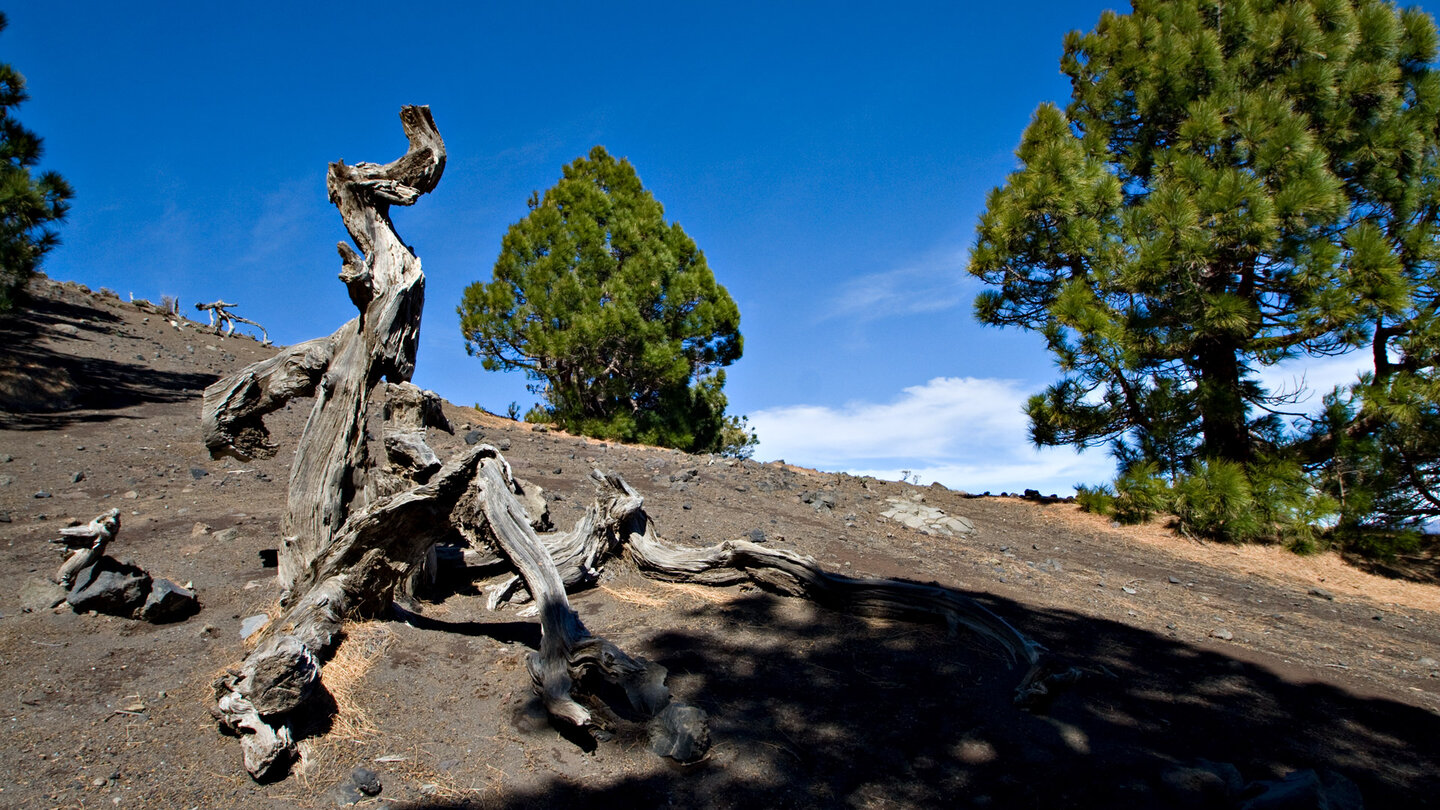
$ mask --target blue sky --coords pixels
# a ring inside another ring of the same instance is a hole
[[[485,372],[464,350],[454,309],[466,284],[488,279],[505,229],[525,214],[528,194],[554,184],[562,166],[598,144],[632,161],[645,184],[696,242],[741,309],[746,356],[727,371],[731,412],[749,415],[762,440],[756,458],[894,477],[904,470],[971,492],[1037,488],[1048,492],[1109,478],[1113,465],[1103,450],[1032,449],[1018,407],[1056,375],[1036,336],[977,326],[969,310],[980,285],[963,272],[985,194],[1015,167],[1013,150],[1037,104],[1069,97],[1057,64],[1066,31],[1092,28],[1107,3],[724,3],[703,8],[677,3],[435,3],[413,13],[394,3],[114,3],[29,0],[9,9],[0,56],[27,76],[31,97],[19,119],[46,139],[45,168],[61,171],[78,192],[59,247],[45,262],[49,275],[154,300],[175,294],[185,307],[223,297],[285,344],[327,334],[355,313],[339,281],[335,243],[346,236],[323,187],[327,162],[389,161],[405,149],[396,113],[403,104],[429,104],[448,147],[449,165],[437,191],[394,215],[398,232],[420,255],[428,280],[417,382],[453,400],[503,413],[510,402],[531,403],[522,375]],[[1309,371],[1312,385],[1354,374],[1348,359]]]

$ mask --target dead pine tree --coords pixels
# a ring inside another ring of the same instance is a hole
[[[1032,703],[1077,672],[1046,665],[1039,645],[967,595],[940,586],[846,577],[826,572],[807,556],[737,540],[701,548],[673,545],[659,537],[643,509],[643,498],[618,476],[594,472],[599,495],[573,529],[538,534],[539,516],[526,511],[524,489],[496,448],[481,444],[443,462],[426,444],[426,428],[447,429],[437,396],[407,382],[414,369],[424,290],[420,262],[395,232],[387,212],[391,205],[410,205],[437,186],[445,165],[445,146],[427,107],[404,107],[400,117],[410,148],[388,165],[330,163],[326,186],[356,247],[340,243],[341,278],[359,314],[331,335],[296,345],[210,386],[204,394],[202,429],[211,454],[250,457],[275,453],[262,418],[296,397],[315,397],[293,461],[279,554],[282,613],[260,632],[250,655],[216,682],[214,713],[223,725],[240,736],[246,769],[258,780],[280,776],[295,753],[295,726],[307,711],[323,711],[323,665],[339,641],[345,619],[385,615],[402,585],[438,543],[466,543],[508,561],[516,576],[491,592],[491,606],[524,592],[534,600],[542,632],[541,646],[527,661],[534,687],[554,720],[608,740],[614,712],[598,718],[577,697],[596,706],[595,695],[578,695],[583,677],[593,674],[612,684],[649,723],[651,751],[683,761],[702,758],[709,744],[706,713],[671,697],[664,669],[589,633],[567,600],[567,590],[593,583],[600,567],[627,547],[639,570],[662,579],[717,584],[746,580],[838,609],[863,614],[945,622],[992,640],[1027,670],[1016,691],[1017,703]]]
[[[263,326],[254,321],[235,314],[228,311],[238,305],[218,300],[209,304],[201,303],[194,304],[197,310],[209,312],[210,326],[215,334],[232,335],[238,323],[248,324],[257,328],[261,334],[260,341],[264,346],[270,343],[267,333]]]

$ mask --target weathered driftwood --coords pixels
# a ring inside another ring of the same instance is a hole
[[[326,186],[358,251],[342,241],[340,277],[360,314],[331,335],[293,348],[215,384],[206,390],[203,421],[206,443],[213,454],[272,452],[262,417],[296,396],[316,396],[293,461],[278,572],[287,614],[267,627],[246,663],[216,683],[217,717],[242,737],[247,769],[259,779],[287,760],[293,746],[288,716],[303,707],[319,678],[320,660],[330,652],[344,617],[388,606],[396,584],[423,550],[450,531],[448,515],[469,481],[479,452],[471,452],[444,468],[428,463],[433,454],[422,444],[407,443],[431,481],[405,490],[405,475],[380,469],[368,444],[367,423],[372,399],[384,380],[399,386],[413,373],[425,284],[419,261],[394,231],[388,213],[392,204],[409,205],[436,187],[445,166],[445,147],[427,107],[404,107],[400,117],[409,145],[404,156],[386,165],[331,163]],[[392,415],[404,421],[412,410],[422,418],[427,408],[419,397],[415,408],[396,407]],[[400,400],[411,392],[387,390]]]
[[[714,585],[727,585],[747,581],[790,595],[807,598],[832,609],[848,613],[916,621],[940,620],[952,631],[964,628],[996,644],[1014,664],[1025,667],[1025,673],[1015,691],[1015,704],[1029,708],[1043,702],[1056,687],[1081,677],[1078,668],[1055,664],[1045,656],[1043,647],[968,595],[944,586],[891,579],[856,578],[828,572],[810,557],[744,540],[731,540],[703,548],[675,545],[659,537],[643,507],[643,497],[618,475],[594,471],[592,477],[602,491],[572,531],[544,536],[543,540],[568,588],[593,581],[605,559],[617,555],[623,545],[641,572],[659,579]],[[518,585],[508,580],[490,594],[490,605],[506,600]]]
[[[106,546],[114,538],[120,527],[120,509],[111,509],[84,525],[59,529],[61,537],[50,542],[60,543],[73,550],[54,575],[53,581],[67,588],[71,587],[78,573],[96,562],[103,556]]]
[[[336,333],[289,347],[270,359],[253,364],[236,374],[216,382],[205,390],[202,408],[202,432],[211,456],[234,455],[244,459],[274,456],[275,450],[263,421],[264,416],[280,408],[293,399],[313,395],[322,375],[328,367],[338,344],[357,331],[358,317],[344,325]]]
[[[588,671],[595,671],[609,682],[623,689],[634,709],[653,719],[651,726],[651,749],[684,762],[701,758],[708,748],[708,725],[704,711],[673,699],[665,684],[666,668],[627,654],[607,640],[590,635],[568,602],[565,585],[549,550],[529,525],[529,517],[516,497],[509,467],[497,453],[480,464],[477,510],[483,516],[486,532],[515,566],[537,601],[542,629],[541,649],[529,658],[529,672],[551,716],[566,721],[605,740],[611,732],[572,697],[573,685]]]
[[[360,315],[329,336],[296,346],[209,387],[204,400],[203,430],[211,453],[249,455],[273,452],[262,418],[297,396],[316,397],[292,465],[279,568],[283,613],[259,634],[252,654],[215,683],[215,715],[241,738],[246,767],[257,779],[276,774],[295,751],[295,724],[322,686],[323,667],[349,617],[381,615],[440,542],[451,550],[468,540],[476,562],[503,558],[517,573],[491,593],[490,603],[533,595],[542,630],[541,648],[527,662],[534,685],[552,716],[604,740],[608,723],[576,700],[577,684],[591,672],[623,689],[635,710],[650,718],[651,750],[685,762],[706,752],[708,732],[705,712],[671,698],[664,669],[589,633],[568,601],[566,590],[594,581],[602,564],[626,548],[642,571],[661,578],[719,585],[746,579],[846,611],[914,619],[941,619],[954,628],[965,627],[997,643],[1029,671],[1016,696],[1023,703],[1071,674],[1044,670],[1040,646],[965,594],[938,586],[893,580],[858,579],[827,573],[808,557],[739,540],[694,549],[668,544],[655,534],[638,493],[617,476],[595,475],[605,490],[570,531],[536,534],[549,526],[539,489],[517,480],[496,448],[479,444],[444,464],[426,443],[426,427],[447,428],[436,396],[407,384],[413,368],[425,285],[419,262],[394,232],[387,211],[391,204],[410,204],[437,184],[445,163],[444,145],[426,107],[405,107],[401,114],[410,149],[390,165],[331,163],[326,185],[359,252],[341,242],[342,280]],[[368,431],[371,405],[385,402],[378,438]]]
[[[256,322],[230,312],[228,310],[238,305],[218,300],[209,304],[199,303],[195,305],[196,309],[202,311],[209,311],[209,325],[216,334],[220,334],[223,327],[223,334],[229,336],[234,332],[237,323],[249,324],[260,330],[262,346],[270,343],[267,333],[263,326]]]
[[[261,779],[289,760],[294,746],[293,720],[320,687],[323,662],[331,652],[347,617],[377,614],[390,606],[398,585],[435,544],[454,535],[461,522],[475,535],[488,520],[502,528],[489,533],[535,593],[544,594],[543,645],[530,670],[555,717],[602,735],[603,730],[569,693],[579,673],[593,669],[625,688],[636,708],[656,717],[663,748],[680,756],[697,756],[704,751],[703,713],[670,700],[664,669],[630,657],[611,644],[588,634],[568,604],[560,575],[532,529],[516,483],[494,447],[476,446],[444,466],[425,441],[425,427],[447,427],[436,396],[407,384],[414,365],[425,283],[419,262],[394,232],[387,211],[391,204],[410,204],[436,186],[445,165],[444,145],[426,107],[407,107],[400,113],[410,147],[405,156],[388,165],[331,163],[326,185],[359,252],[341,243],[342,280],[361,315],[330,336],[286,351],[211,386],[206,392],[203,425],[211,452],[249,455],[270,451],[262,417],[294,397],[312,393],[316,398],[293,461],[279,568],[285,614],[265,627],[247,661],[215,682],[215,714],[224,725],[241,736],[247,770]],[[370,449],[366,423],[377,392],[384,400],[383,454]],[[463,495],[473,492],[478,504],[467,521],[450,519]]]

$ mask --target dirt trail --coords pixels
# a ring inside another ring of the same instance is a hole
[[[0,807],[334,807],[337,787],[361,763],[377,771],[385,785],[375,805],[419,807],[529,807],[543,802],[731,807],[1176,806],[1166,774],[1199,758],[1234,764],[1247,781],[1307,768],[1335,771],[1356,782],[1370,807],[1427,807],[1440,800],[1440,588],[1373,577],[1332,556],[1298,558],[1270,548],[1236,548],[1181,540],[1159,526],[1116,528],[1067,504],[1045,505],[753,463],[738,463],[547,433],[466,408],[447,409],[457,433],[431,435],[440,455],[456,453],[472,430],[503,449],[519,475],[545,487],[556,525],[569,525],[591,499],[590,468],[620,471],[646,498],[646,508],[665,537],[698,544],[745,536],[800,550],[840,571],[932,581],[966,590],[1052,650],[1115,674],[1078,685],[1042,715],[1017,712],[1008,700],[1018,674],[982,642],[936,627],[851,618],[755,589],[662,585],[614,564],[599,585],[573,597],[590,629],[669,667],[674,692],[712,713],[714,749],[703,763],[681,768],[648,753],[638,724],[590,751],[556,732],[531,696],[522,656],[538,644],[538,627],[511,609],[487,613],[476,583],[449,581],[416,616],[355,626],[324,676],[339,710],[327,729],[312,729],[304,760],[285,781],[259,786],[243,774],[238,744],[220,734],[206,711],[209,681],[244,656],[239,624],[276,601],[265,551],[276,547],[290,454],[306,412],[301,403],[269,420],[281,454],[251,463],[210,460],[199,440],[199,391],[215,377],[273,353],[249,338],[228,337],[71,286],[45,283],[33,310],[0,319],[0,338],[12,353],[0,365],[0,393],[20,397],[24,377],[41,378],[54,411],[0,409],[0,723]],[[86,521],[114,505],[122,509],[122,529],[111,553],[197,590],[204,609],[185,622],[163,626],[26,606],[27,594],[60,563],[47,541],[71,520]],[[920,533],[881,517],[891,499],[919,494],[928,505],[972,520],[978,532],[965,538]]]

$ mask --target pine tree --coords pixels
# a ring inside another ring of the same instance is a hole
[[[678,225],[665,222],[663,206],[643,187],[632,165],[599,147],[563,168],[563,178],[542,196],[531,195],[528,214],[508,230],[490,282],[467,286],[458,312],[468,352],[480,355],[487,370],[524,370],[546,402],[534,416],[584,435],[676,447],[693,452],[726,452],[745,456],[756,441],[741,419],[725,415],[724,367],[742,356],[738,309],[723,286],[717,285],[702,253]]]
[[[42,155],[42,140],[13,117],[12,110],[28,99],[24,77],[9,64],[0,63],[0,311],[11,308],[19,291],[33,275],[44,255],[59,243],[58,235],[48,224],[64,220],[73,191],[58,173],[50,171],[33,178],[29,170],[37,165]],[[0,32],[9,24],[4,14],[0,12]]]
[[[1113,445],[1123,465],[1148,459],[1177,476],[1202,458],[1247,464],[1287,455],[1310,466],[1330,464],[1341,436],[1393,441],[1398,410],[1434,412],[1440,390],[1431,374],[1440,339],[1436,310],[1437,131],[1440,127],[1440,78],[1433,69],[1437,32],[1430,16],[1374,0],[1136,0],[1132,14],[1105,13],[1094,32],[1069,34],[1060,66],[1073,85],[1068,107],[1040,106],[1018,149],[1020,168],[987,198],[969,271],[992,286],[975,301],[980,321],[1039,331],[1057,360],[1063,377],[1026,404],[1036,444]],[[1350,414],[1337,430],[1312,429],[1305,443],[1281,416],[1296,392],[1263,390],[1255,370],[1293,357],[1340,354],[1368,345],[1377,359],[1376,373],[1346,397]],[[1416,450],[1429,463],[1440,457],[1440,441]]]

